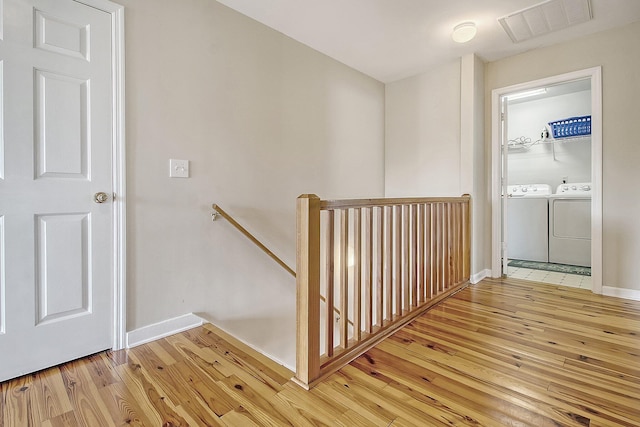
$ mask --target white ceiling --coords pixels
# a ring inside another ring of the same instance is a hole
[[[539,3],[542,0],[217,0],[221,3],[382,82],[389,82],[416,75],[470,53],[475,53],[486,61],[492,61],[536,48],[566,41],[640,20],[640,0],[591,0],[593,20],[519,43],[513,43],[496,19]],[[454,26],[465,21],[475,21],[478,27],[476,39],[461,45],[454,43],[450,36]]]

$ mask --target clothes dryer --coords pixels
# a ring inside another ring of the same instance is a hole
[[[549,197],[549,262],[554,263],[591,267],[591,183],[571,183],[558,186],[556,193]]]

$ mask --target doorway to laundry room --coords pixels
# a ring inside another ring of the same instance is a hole
[[[519,86],[506,91],[498,97],[500,109],[499,185],[500,195],[500,275],[552,284],[598,290],[601,286],[600,259],[599,216],[594,217],[593,195],[601,189],[597,165],[600,161],[600,139],[594,144],[593,138],[594,122],[600,122],[594,115],[594,98],[593,77],[587,76]],[[592,235],[596,227],[595,243]]]

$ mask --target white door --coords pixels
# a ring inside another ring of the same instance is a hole
[[[112,118],[111,19],[108,13],[68,0],[4,0],[4,10],[0,7],[0,94],[2,101],[0,152],[0,381],[54,365],[112,347],[113,289]],[[102,203],[94,202],[94,194],[104,192],[109,197]]]

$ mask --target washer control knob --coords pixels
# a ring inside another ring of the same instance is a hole
[[[592,189],[591,188],[589,185],[585,185],[580,188],[584,191],[588,191]]]
[[[523,192],[527,192],[528,191],[527,187],[523,187],[522,190]]]
[[[575,186],[571,186],[572,191],[573,190],[577,190],[577,186],[573,185]]]

